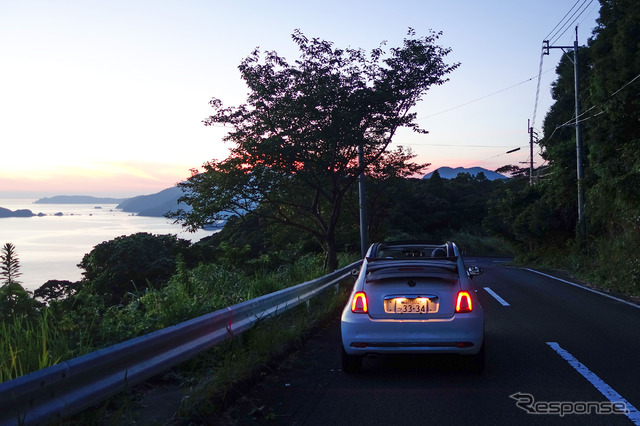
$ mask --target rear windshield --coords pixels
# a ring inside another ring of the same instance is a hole
[[[398,278],[415,278],[419,277],[432,278],[446,281],[457,282],[458,278],[457,264],[453,261],[448,260],[432,261],[434,260],[412,261],[400,261],[387,259],[371,261],[367,264],[366,281],[370,282]]]
[[[374,254],[375,258],[389,259],[426,258],[446,258],[448,255],[446,246],[426,245],[413,245],[391,246],[387,246],[381,245]]]

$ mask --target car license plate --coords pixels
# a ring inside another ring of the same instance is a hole
[[[385,300],[385,313],[402,314],[427,314],[429,311],[429,298],[419,297],[421,298],[394,298]]]

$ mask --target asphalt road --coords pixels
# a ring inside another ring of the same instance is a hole
[[[484,274],[473,279],[486,315],[487,366],[483,374],[467,371],[459,361],[449,357],[389,356],[366,359],[360,375],[347,375],[341,371],[339,317],[334,320],[298,352],[285,362],[226,413],[213,422],[231,424],[341,425],[375,425],[564,424],[595,425],[640,424],[640,308],[531,271],[504,266],[498,259],[467,257],[464,262],[484,267]],[[628,414],[610,414],[617,410]]]

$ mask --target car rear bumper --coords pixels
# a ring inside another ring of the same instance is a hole
[[[367,314],[354,314],[345,312],[341,322],[342,343],[346,353],[350,355],[363,355],[371,353],[433,353],[471,355],[477,354],[481,349],[484,337],[484,314],[480,311],[476,313],[458,314],[449,319],[414,321],[379,320],[371,319]]]

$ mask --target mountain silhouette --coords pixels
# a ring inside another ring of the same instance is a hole
[[[508,179],[508,177],[490,170],[480,167],[465,168],[461,167],[453,168],[444,166],[436,169],[440,175],[444,179],[453,179],[457,177],[461,173],[468,173],[472,176],[476,176],[480,173],[484,173],[485,177],[489,180]],[[424,176],[423,179],[429,179],[435,171]]]

